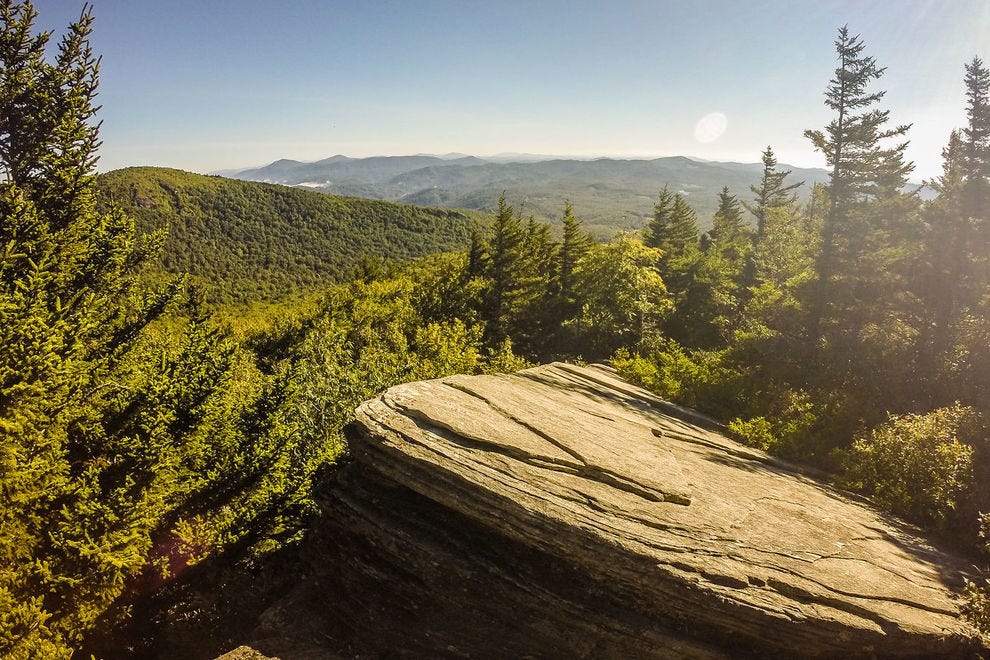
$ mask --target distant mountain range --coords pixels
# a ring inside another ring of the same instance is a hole
[[[751,200],[750,186],[759,182],[763,169],[762,163],[733,163],[704,161],[681,157],[667,157],[648,160],[593,159],[583,160],[509,154],[486,158],[452,153],[444,156],[426,155],[354,158],[338,155],[315,162],[280,160],[259,168],[223,172],[225,176],[244,180],[284,184],[335,194],[401,202],[423,206],[489,211],[504,190],[508,202],[524,215],[552,221],[560,219],[566,199],[570,201],[587,229],[601,238],[610,237],[618,230],[641,229],[652,215],[654,200],[664,185],[683,194],[697,212],[702,230],[710,226],[720,189],[725,185],[742,200]],[[807,197],[813,184],[827,181],[828,173],[823,169],[796,168],[782,164],[778,169],[793,170],[788,182],[805,182],[799,193]]]

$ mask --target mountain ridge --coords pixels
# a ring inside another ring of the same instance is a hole
[[[422,154],[413,156],[382,156],[348,159],[338,156],[310,163],[280,160],[259,168],[249,168],[229,174],[232,178],[304,187],[323,192],[429,206],[490,211],[501,192],[523,214],[554,222],[560,220],[565,201],[570,201],[587,228],[599,238],[611,238],[617,230],[628,231],[642,228],[652,215],[654,199],[664,185],[685,196],[697,213],[702,230],[710,227],[719,191],[726,185],[739,199],[748,200],[752,195],[750,187],[759,183],[764,164],[708,161],[681,156],[669,156],[651,159],[550,157],[506,154],[487,158],[449,154],[445,157]],[[777,171],[793,171],[788,182],[805,182],[798,192],[805,199],[815,183],[828,181],[828,171],[818,168],[801,168],[780,164]]]

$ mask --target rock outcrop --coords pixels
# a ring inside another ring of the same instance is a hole
[[[309,548],[315,574],[281,605],[269,611],[254,647],[284,657],[475,657],[696,658],[746,657],[967,657],[980,652],[983,644],[962,618],[954,592],[960,588],[966,563],[929,547],[913,530],[784,463],[725,438],[702,416],[672,405],[622,381],[607,366],[579,367],[558,363],[502,376],[455,377],[398,386],[361,405],[349,433],[351,457],[326,492],[324,522]]]

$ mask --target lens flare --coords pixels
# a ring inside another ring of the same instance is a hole
[[[718,112],[714,112],[706,115],[699,120],[696,125],[694,131],[694,137],[700,143],[705,144],[713,142],[719,138],[725,131],[727,127],[727,118],[725,114]]]

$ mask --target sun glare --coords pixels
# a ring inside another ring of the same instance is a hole
[[[696,125],[694,131],[694,137],[699,143],[706,144],[711,143],[718,139],[725,131],[727,127],[727,118],[725,114],[718,112],[714,112],[706,115],[699,120]]]

